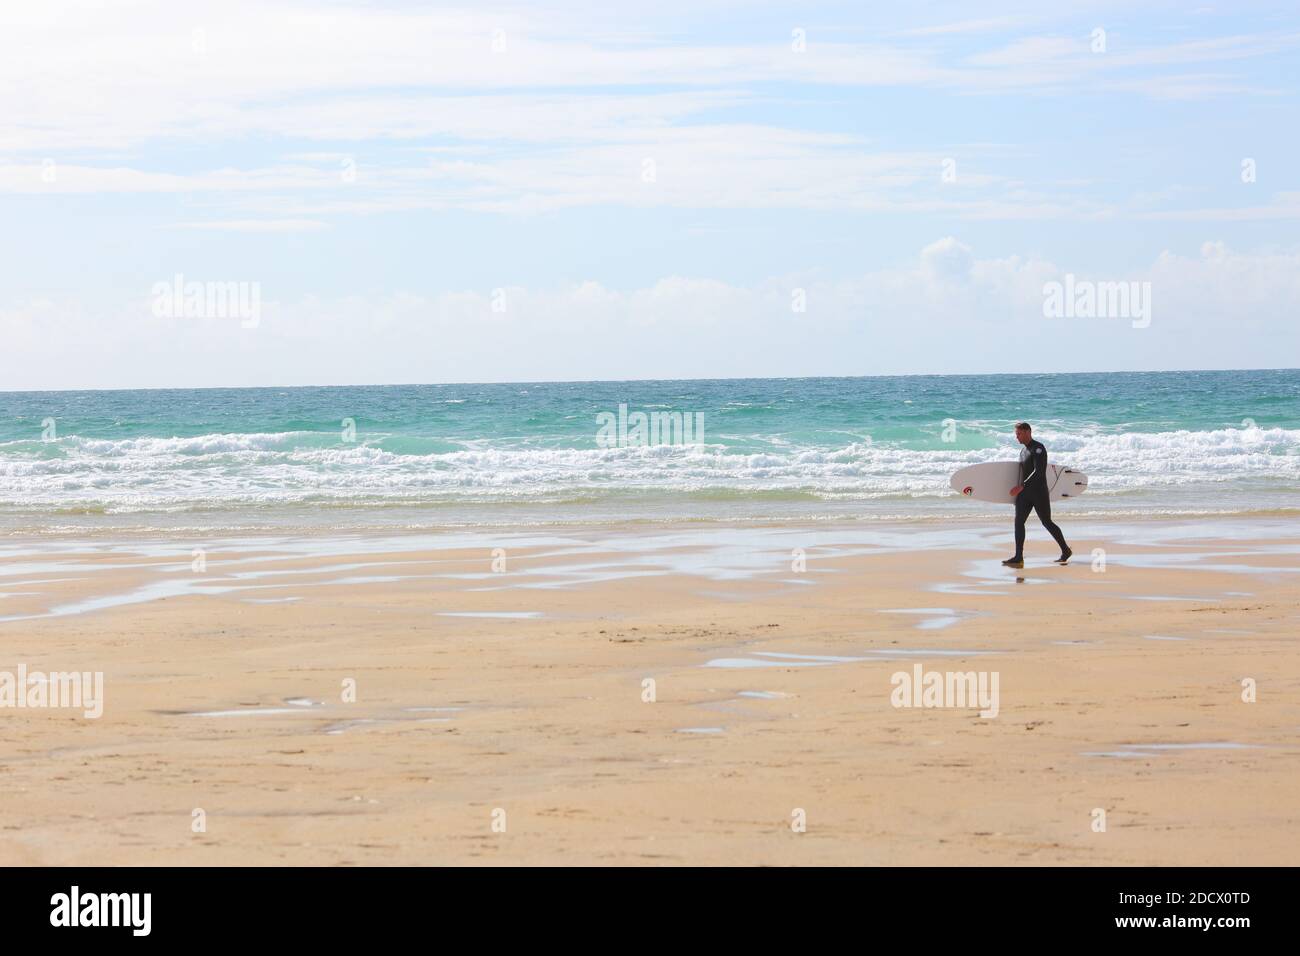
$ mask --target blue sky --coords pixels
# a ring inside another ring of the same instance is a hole
[[[0,310],[0,388],[53,388],[1095,370],[1295,365],[1300,268],[1296,90],[1300,18],[1290,4],[1042,3],[795,4],[722,2],[484,5],[270,2],[93,4],[7,4],[0,14]],[[1045,319],[1042,287],[1069,274],[1091,282],[1150,282],[1152,321],[1140,329],[1122,318]],[[225,315],[157,316],[154,287],[179,273],[192,282],[249,284],[259,292],[256,324]]]

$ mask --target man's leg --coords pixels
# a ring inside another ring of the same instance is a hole
[[[1052,521],[1049,496],[1044,495],[1034,504],[1034,508],[1041,522],[1045,528],[1061,548],[1062,554],[1066,553],[1070,550],[1059,527]]]
[[[1015,560],[1023,560],[1023,548],[1026,534],[1025,523],[1033,505],[1022,492],[1015,500],[1015,525],[1014,529],[1015,547]]]

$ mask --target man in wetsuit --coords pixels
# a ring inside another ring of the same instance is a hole
[[[1031,427],[1026,421],[1016,424],[1016,439],[1024,446],[1020,454],[1020,483],[1009,491],[1015,500],[1015,556],[1001,562],[1008,567],[1023,568],[1023,548],[1025,537],[1025,523],[1031,510],[1036,512],[1042,524],[1060,546],[1062,552],[1056,563],[1065,565],[1072,554],[1060,529],[1051,519],[1046,450],[1043,444],[1033,439]]]

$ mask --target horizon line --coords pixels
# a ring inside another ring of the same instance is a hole
[[[1063,371],[952,373],[899,373],[856,375],[737,376],[604,379],[559,379],[435,382],[270,385],[152,386],[115,386],[68,388],[16,388],[0,387],[0,394],[91,392],[163,391],[240,391],[315,388],[390,388],[510,385],[612,384],[666,382],[765,381],[805,381],[839,379],[904,378],[956,378],[1020,376],[1024,377],[1047,376],[1175,374],[1184,373],[1271,372],[1300,371],[1291,367],[1259,367],[1255,368],[1217,368]]]

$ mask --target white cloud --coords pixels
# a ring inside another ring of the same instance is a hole
[[[974,261],[969,247],[952,237],[946,237],[925,247],[920,256],[923,269],[937,280],[960,279],[969,275]]]
[[[932,36],[990,32],[1027,26],[1037,18],[1016,15],[964,20],[898,31],[900,36]]]
[[[0,310],[7,346],[0,356],[0,379],[10,388],[320,384],[841,374],[934,373],[1165,368],[1176,351],[1179,367],[1271,367],[1286,364],[1300,346],[1294,315],[1300,310],[1300,251],[1243,253],[1210,241],[1196,257],[1162,252],[1146,270],[1124,275],[1097,275],[1030,256],[984,258],[955,238],[945,236],[895,268],[876,270],[842,282],[779,276],[750,287],[673,275],[644,288],[618,291],[593,281],[552,289],[457,290],[440,293],[277,301],[272,290],[263,290],[263,317],[257,328],[242,328],[235,319],[158,319],[145,300],[108,307],[76,301],[30,300]],[[1153,307],[1149,329],[1112,319],[1045,319],[1042,310],[1044,284],[1068,273],[1093,281],[1150,281]],[[796,288],[806,296],[806,312],[791,308]]]
[[[51,177],[41,164],[0,165],[0,191],[38,195],[113,193],[192,194],[220,194],[222,220],[323,220],[327,217],[410,210],[459,208],[482,211],[524,213],[603,205],[693,208],[767,208],[938,213],[975,219],[1083,219],[1110,216],[1113,208],[1093,201],[1027,189],[1015,179],[985,171],[994,164],[985,147],[965,147],[957,183],[941,181],[942,152],[868,152],[865,141],[845,134],[792,131],[764,125],[710,125],[628,128],[613,141],[556,142],[543,151],[457,151],[412,149],[395,160],[373,161],[366,154],[294,154],[294,162],[249,169],[221,169],[180,175],[128,168],[57,164]]]
[[[207,226],[187,212],[186,225],[220,230],[221,223],[322,222],[344,215],[448,208],[529,213],[596,205],[801,209],[934,214],[974,220],[1085,220],[1112,217],[1129,205],[1121,199],[1081,198],[1050,182],[1028,189],[978,163],[980,152],[963,147],[958,182],[939,190],[937,164],[952,153],[941,131],[921,131],[888,148],[871,139],[871,125],[819,118],[830,97],[853,88],[902,87],[962,93],[1104,93],[1184,100],[1250,89],[1250,81],[1219,71],[1247,58],[1277,56],[1300,45],[1297,33],[1246,34],[1140,46],[1112,32],[1107,54],[1091,53],[1086,32],[1044,32],[1050,15],[1026,6],[1022,12],[892,31],[810,26],[807,52],[794,53],[784,26],[770,38],[700,27],[695,3],[640,11],[636,17],[569,4],[500,8],[344,2],[315,7],[290,0],[232,0],[179,5],[147,0],[105,6],[96,0],[50,0],[0,9],[0,194],[222,194],[223,206]],[[1293,219],[1294,203],[1235,210],[1205,209],[1189,219]],[[195,168],[194,156],[220,155],[221,168]],[[650,188],[642,180],[642,163],[653,159],[658,177]],[[340,178],[343,161],[356,162],[356,182]],[[725,2],[719,9],[737,17],[745,6]],[[167,160],[172,149],[187,157],[184,168]],[[497,30],[505,49],[492,51]]]
[[[266,220],[217,220],[179,223],[174,228],[204,231],[266,233],[308,232],[321,230],[328,227],[327,223],[317,220],[295,219],[284,219],[278,220],[268,219]]]
[[[319,138],[426,135],[446,123],[402,116],[400,105],[414,93],[495,94],[499,104],[485,108],[479,125],[494,126],[494,113],[519,90],[582,90],[590,101],[591,116],[570,112],[558,125],[612,124],[633,86],[669,86],[698,97],[759,84],[811,83],[850,87],[909,86],[968,92],[1068,89],[1086,81],[1139,89],[1146,80],[1193,95],[1235,85],[1229,79],[1185,81],[1176,71],[1185,66],[1275,55],[1300,46],[1296,33],[1232,36],[1129,48],[1116,37],[1105,56],[1089,53],[1086,35],[1011,36],[1023,20],[999,17],[932,28],[920,39],[895,32],[891,42],[853,42],[854,32],[812,28],[804,54],[791,51],[788,32],[728,44],[726,35],[682,38],[641,26],[616,35],[599,29],[589,12],[521,7],[499,11],[465,8],[338,3],[312,8],[290,0],[231,0],[177,4],[151,0],[106,5],[94,0],[46,0],[39,4],[9,3],[0,8],[0,152],[33,155],[135,147],[164,140],[179,143],[224,141],[256,131]],[[944,50],[943,37],[984,41],[989,47],[961,58]],[[364,96],[381,103],[373,119],[361,106]],[[634,21],[655,22],[654,11],[640,11]],[[492,51],[499,34],[505,49]],[[613,108],[598,102],[612,96]]]

